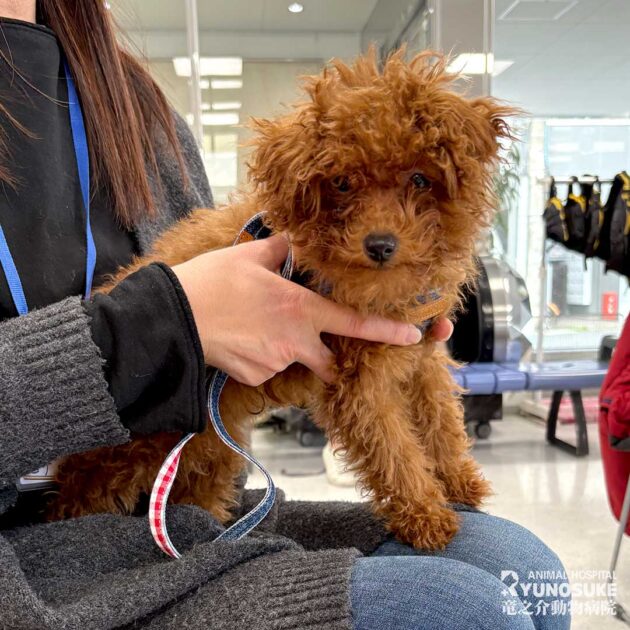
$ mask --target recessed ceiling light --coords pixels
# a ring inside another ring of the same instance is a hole
[[[241,89],[243,85],[243,81],[240,79],[210,79],[210,86],[214,89]]]
[[[292,13],[297,14],[297,13],[301,13],[304,9],[303,5],[297,2],[293,2],[288,6],[288,10]]]
[[[229,110],[234,110],[241,109],[242,103],[238,101],[229,102],[225,101],[226,102],[216,102],[212,103],[212,110],[216,111]]]
[[[237,76],[242,74],[242,58],[238,57],[201,57],[199,60],[199,73],[203,76]],[[173,61],[175,71],[178,76],[187,77],[191,77],[191,61],[189,57],[175,57]]]
[[[202,124],[206,126],[229,126],[238,124],[240,120],[238,113],[229,113],[205,113],[201,115]]]

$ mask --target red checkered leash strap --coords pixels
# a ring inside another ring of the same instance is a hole
[[[229,434],[222,422],[219,410],[219,399],[229,375],[217,369],[212,378],[208,393],[208,410],[210,421],[219,438],[229,447],[258,468],[266,479],[267,487],[265,495],[256,507],[219,535],[216,540],[238,540],[255,528],[268,514],[275,500],[276,489],[272,479],[268,472],[257,460],[238,445]],[[171,451],[160,468],[151,493],[149,509],[149,520],[151,532],[156,543],[163,552],[176,559],[182,557],[169,537],[166,525],[165,514],[168,498],[176,477],[182,452],[185,446],[195,434],[191,433],[185,436]],[[272,233],[264,223],[265,212],[261,212],[250,219],[244,226],[234,244],[268,237]],[[290,279],[293,269],[293,259],[290,247],[289,254],[282,270],[282,277]]]

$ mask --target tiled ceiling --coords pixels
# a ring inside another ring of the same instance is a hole
[[[521,104],[527,111],[537,115],[596,115],[622,116],[630,113],[630,0],[496,0],[495,54],[497,58],[514,61],[513,65],[493,81],[493,92],[498,96]],[[200,29],[212,33],[202,43],[235,54],[252,42],[250,37],[263,36],[266,47],[271,50],[275,39],[285,42],[283,50],[301,50],[300,46],[308,41],[326,41],[326,37],[349,38],[363,30],[378,0],[300,0],[305,10],[299,14],[292,14],[286,9],[291,0],[198,0]],[[113,10],[125,30],[162,33],[183,32],[185,28],[184,0],[110,0]],[[322,59],[338,52],[321,54]],[[298,57],[315,58],[295,52]],[[220,39],[223,30],[228,40]],[[455,3],[459,0],[441,0]]]
[[[630,0],[579,0],[557,19],[531,19],[536,13],[535,4],[554,4],[550,2],[528,0],[519,2],[524,7],[521,12],[517,6],[505,16],[525,15],[530,19],[516,20],[498,19],[495,31],[495,54],[498,59],[508,59],[515,62],[511,67],[493,81],[494,93],[501,97],[520,103],[531,113],[543,115],[596,115],[623,116],[630,112]],[[496,15],[500,17],[513,4],[514,0],[496,0]],[[552,13],[560,8],[561,3],[556,3]]]
[[[360,32],[367,22],[378,0],[300,0],[305,10],[298,14],[289,13],[288,6],[292,0],[197,0],[200,30],[234,31],[349,32]],[[184,1],[180,0],[109,0],[121,26],[127,30],[149,29],[155,30],[185,29]]]
[[[548,21],[557,20],[574,8],[578,4],[578,0],[513,0],[508,7],[504,9],[498,14],[499,20],[506,21]]]

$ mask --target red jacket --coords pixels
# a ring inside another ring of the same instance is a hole
[[[630,316],[626,321],[620,338],[614,351],[607,375],[601,388],[599,421],[600,443],[606,483],[610,505],[615,517],[619,519],[624,496],[630,473]],[[626,533],[630,534],[630,526],[626,526]]]

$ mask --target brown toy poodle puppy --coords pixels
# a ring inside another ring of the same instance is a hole
[[[446,61],[425,52],[407,63],[400,51],[379,67],[373,54],[358,59],[351,67],[337,60],[320,75],[305,79],[306,98],[284,117],[253,122],[257,133],[249,166],[252,189],[219,211],[197,210],[162,236],[150,254],[119,273],[113,283],[156,259],[173,266],[209,250],[230,246],[246,220],[264,208],[273,231],[287,233],[296,249],[298,268],[309,272],[309,287],[359,311],[419,324],[428,316],[416,298],[437,289],[442,297],[437,315],[451,315],[459,304],[462,286],[474,277],[473,253],[476,240],[492,218],[492,176],[501,138],[510,137],[504,118],[513,112],[490,98],[465,99],[450,89],[454,77],[445,71]],[[266,406],[307,405],[315,420],[333,442],[344,450],[377,514],[401,541],[425,549],[443,548],[458,530],[458,517],[448,504],[458,502],[477,507],[490,491],[470,453],[458,390],[448,370],[449,360],[427,335],[416,347],[396,347],[331,336],[324,339],[336,356],[336,379],[327,385],[296,363],[258,389],[229,380],[220,403],[225,427],[240,444],[246,443],[250,418]],[[59,490],[50,507],[51,519],[97,512],[133,513],[142,494],[149,494],[161,463],[180,435],[164,433],[136,437],[128,444],[70,456],[62,462],[57,474]],[[186,446],[170,501],[201,505],[223,522],[230,520],[243,460],[224,445],[210,427]]]

